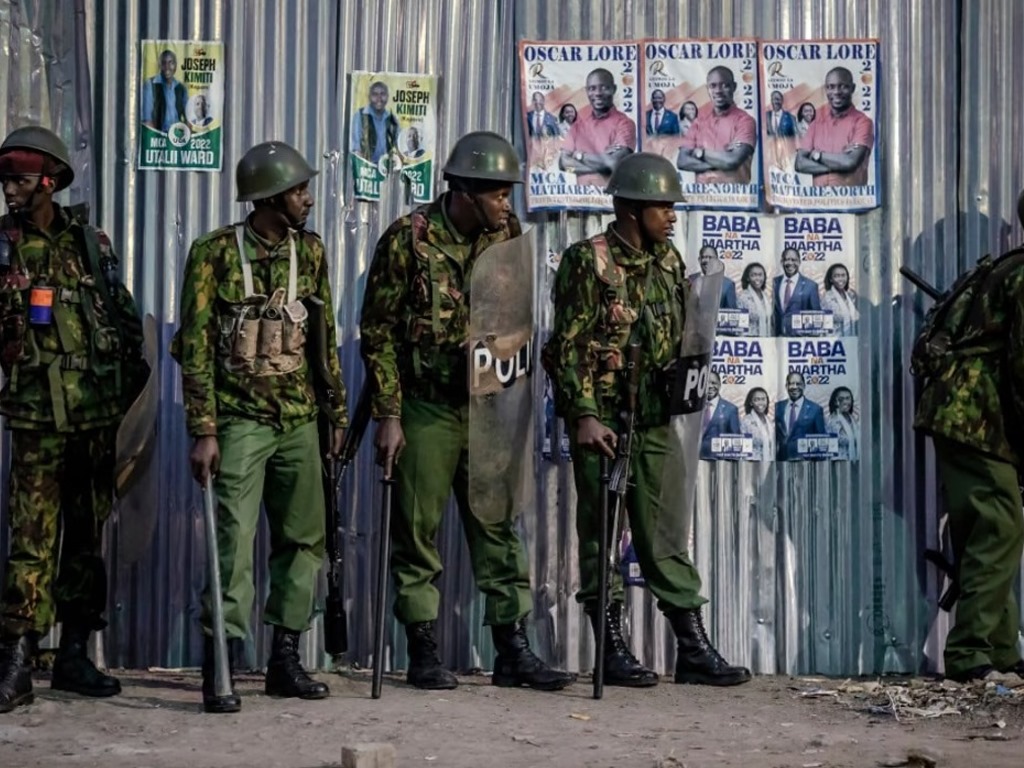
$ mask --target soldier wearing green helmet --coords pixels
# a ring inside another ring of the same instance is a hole
[[[59,621],[61,637],[50,687],[90,696],[110,696],[121,692],[118,680],[97,670],[86,654],[89,634],[106,626],[103,616],[107,598],[105,566],[101,556],[102,524],[111,512],[116,431],[148,371],[141,356],[142,327],[132,296],[117,278],[118,262],[106,234],[78,220],[76,212],[53,203],[53,194],[69,186],[74,177],[67,148],[58,136],[42,126],[26,126],[13,131],[0,146],[0,182],[9,214],[0,218],[0,363],[6,376],[0,406],[11,434],[11,464],[8,518],[13,533],[0,606],[0,713],[32,701],[31,665],[37,639]]]
[[[675,204],[684,201],[677,171],[668,160],[648,152],[626,156],[611,174],[606,191],[612,195],[615,218],[605,232],[569,246],[561,258],[553,289],[554,319],[552,334],[541,355],[554,386],[557,411],[569,430],[573,470],[578,499],[576,517],[582,585],[577,596],[598,632],[599,539],[601,528],[600,457],[615,458],[626,405],[626,351],[631,342],[640,343],[639,384],[626,502],[633,544],[643,576],[677,635],[678,651],[675,681],[729,686],[751,679],[747,669],[729,666],[709,642],[701,618],[700,577],[685,550],[665,552],[658,542],[668,523],[661,505],[661,485],[669,454],[670,374],[690,319],[685,311],[690,290],[681,255],[670,240],[676,220]],[[657,684],[659,676],[634,658],[622,629],[623,588],[620,576],[613,573],[604,623],[604,684],[643,688]]]
[[[253,544],[263,500],[271,529],[270,590],[262,620],[274,628],[265,686],[267,695],[319,699],[330,695],[327,686],[310,678],[299,662],[299,638],[311,620],[317,575],[325,550],[325,521],[317,424],[318,408],[310,362],[306,359],[307,301],[321,301],[326,318],[328,365],[336,381],[341,379],[327,257],[322,239],[305,227],[313,202],[308,183],[317,173],[293,147],[272,140],[249,149],[236,167],[237,199],[254,205],[246,219],[200,237],[191,246],[183,280],[179,328],[172,346],[172,355],[180,363],[187,430],[195,442],[189,457],[193,475],[202,486],[212,481],[218,501],[217,534],[225,620],[230,656],[237,659],[248,630],[253,597]],[[203,701],[207,712],[235,712],[241,707],[237,694],[218,696],[215,692],[212,631],[207,598],[201,622],[204,634]],[[334,429],[329,454],[338,456],[348,421],[344,390],[329,417]]]
[[[434,626],[439,610],[439,594],[435,584],[442,570],[436,539],[445,506],[453,489],[458,502],[478,588],[485,594],[484,623],[491,626],[497,653],[492,683],[556,691],[571,683],[574,676],[549,667],[531,651],[523,622],[533,604],[526,557],[505,497],[488,506],[477,502],[470,477],[470,393],[468,384],[470,300],[474,271],[508,246],[513,253],[525,240],[511,204],[512,186],[522,181],[518,154],[506,140],[493,132],[470,132],[457,141],[442,171],[450,189],[433,202],[395,221],[379,239],[369,272],[361,314],[361,350],[372,395],[372,416],[377,423],[375,448],[386,477],[395,479],[395,501],[393,506],[391,571],[395,590],[394,614],[405,627],[409,643],[408,683],[423,689],[451,689],[458,679],[440,663]],[[509,297],[509,302],[526,300],[525,314],[529,316],[531,295]]]

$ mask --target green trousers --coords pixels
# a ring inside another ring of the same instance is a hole
[[[646,584],[657,599],[659,608],[663,613],[676,608],[689,609],[698,608],[707,601],[700,596],[701,580],[687,552],[681,551],[666,557],[657,556],[655,540],[659,526],[660,504],[660,486],[665,466],[668,442],[668,426],[635,431],[631,467],[632,473],[625,500],[633,546]],[[580,448],[576,442],[575,427],[571,427],[570,445],[577,496],[576,525],[579,545],[580,587],[576,599],[592,611],[598,599],[600,526],[600,457],[595,453]],[[621,601],[624,595],[621,574],[611,573],[612,600]]]
[[[436,540],[445,507],[453,490],[458,505],[477,586],[485,595],[484,624],[489,625],[511,624],[530,612],[532,602],[526,556],[513,519],[485,523],[475,515],[468,497],[469,458],[468,453],[469,406],[459,408],[407,398],[403,400],[402,423],[406,444],[395,469],[396,486],[392,514],[392,545],[391,570],[396,592],[394,610],[399,622],[407,624],[436,620],[440,597],[435,582],[443,571]]]
[[[96,631],[106,626],[102,616],[106,606],[107,580],[105,566],[100,554],[102,524],[110,514],[112,502],[115,426],[74,433],[57,434],[18,429],[12,430],[9,513],[12,535],[0,612],[0,636],[20,636],[29,632],[46,634],[55,621],[73,622]]]
[[[1001,670],[1014,665],[1021,659],[1019,651],[1020,613],[1014,595],[1014,587],[1024,549],[1024,517],[1016,467],[1011,464],[953,441],[937,438],[934,442],[945,496],[960,591],[955,613],[955,624],[948,635],[944,655],[946,674],[957,674],[982,665],[991,665]]]
[[[317,427],[315,420],[285,432],[250,420],[230,419],[219,424],[220,470],[213,483],[217,498],[217,538],[226,630],[229,637],[246,638],[254,597],[253,548],[258,526],[261,498],[265,505],[270,533],[270,591],[263,613],[263,622],[299,632],[307,629],[312,615],[317,577],[325,554],[325,517]],[[204,632],[211,634],[210,599],[206,592],[202,621]]]

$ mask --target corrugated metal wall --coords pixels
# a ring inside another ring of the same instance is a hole
[[[923,665],[936,585],[917,554],[933,537],[934,478],[925,443],[912,435],[912,385],[906,373],[910,337],[924,305],[905,292],[896,268],[906,262],[943,285],[976,254],[1018,239],[1011,211],[1021,176],[1021,117],[1009,89],[1022,57],[1011,36],[1024,22],[1024,10],[1013,0],[978,0],[962,11],[957,0],[920,4],[826,0],[603,0],[354,0],[283,3],[225,0],[177,4],[77,0],[78,15],[56,13],[65,3],[0,1],[0,45],[10,66],[0,72],[0,94],[9,106],[0,128],[50,120],[75,149],[80,181],[71,194],[94,203],[95,219],[109,229],[137,299],[162,322],[161,355],[177,322],[177,287],[189,243],[198,235],[244,215],[233,199],[232,167],[248,146],[271,137],[291,142],[319,165],[313,221],[335,258],[334,287],[345,374],[352,403],[363,377],[355,340],[365,270],[378,234],[406,208],[396,182],[380,204],[353,203],[344,163],[347,74],[356,69],[418,70],[441,75],[440,156],[468,129],[493,129],[522,141],[513,46],[516,40],[664,37],[879,37],[882,44],[881,152],[886,193],[882,209],[859,217],[863,300],[860,392],[867,450],[859,465],[703,465],[694,554],[705,578],[711,628],[724,654],[761,672],[847,673],[915,670]],[[178,371],[167,363],[162,378],[156,536],[148,553],[134,566],[116,562],[117,525],[111,526],[112,594],[106,661],[128,666],[198,664],[196,621],[205,566],[198,490],[188,476]],[[136,173],[139,41],[144,38],[225,40],[227,53],[227,124],[223,174]],[[566,466],[545,462],[538,477],[537,514],[526,521],[535,590],[534,634],[540,651],[572,669],[589,667],[591,636],[572,597],[577,583],[571,483]],[[346,572],[353,661],[368,662],[379,499],[368,450],[362,451],[345,487],[348,541]],[[457,518],[450,514],[443,529],[442,651],[455,667],[490,666],[491,651]],[[642,592],[632,590],[630,600],[633,640],[646,661],[665,671],[674,654],[664,622]],[[530,217],[540,254],[599,229],[599,217],[555,214]],[[249,645],[252,661],[265,658],[264,632]],[[539,285],[543,325],[548,322],[546,273]],[[318,631],[306,639],[307,659],[319,654]],[[938,639],[931,638],[927,657],[935,660]]]

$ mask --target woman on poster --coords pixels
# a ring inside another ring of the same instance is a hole
[[[859,313],[857,307],[857,294],[849,285],[849,272],[846,266],[841,264],[834,264],[827,270],[824,280],[825,292],[821,308],[832,313],[834,320],[834,332],[841,336],[854,336],[857,332],[857,323],[859,319]]]
[[[751,262],[744,270],[741,277],[741,288],[737,297],[738,307],[747,311],[749,319],[749,329],[746,335],[753,336],[774,336],[772,300],[767,291],[767,278],[764,266],[756,262]]]
[[[854,413],[854,399],[852,390],[845,386],[841,386],[834,389],[829,399],[826,427],[827,432],[838,437],[838,454],[835,459],[842,460],[857,461],[859,457],[858,434],[859,430]]]
[[[798,117],[796,127],[797,133],[797,137],[801,138],[805,136],[810,126],[814,121],[816,117],[816,108],[809,102],[804,102],[799,108],[797,114]]]
[[[752,437],[753,441],[751,460],[756,461],[771,460],[775,455],[776,450],[775,441],[775,429],[768,416],[769,410],[769,397],[767,391],[760,387],[753,387],[748,392],[744,402],[744,415],[741,420],[741,432]]]

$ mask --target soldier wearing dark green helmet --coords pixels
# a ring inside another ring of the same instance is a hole
[[[612,458],[623,430],[626,399],[626,350],[632,340],[641,343],[639,394],[626,500],[633,544],[643,576],[677,635],[678,649],[675,681],[730,686],[750,680],[749,670],[728,665],[707,639],[701,616],[700,578],[686,550],[664,554],[659,548],[667,512],[661,505],[661,482],[670,456],[669,413],[670,377],[665,374],[676,360],[687,321],[686,302],[690,289],[681,255],[670,240],[677,218],[674,206],[684,200],[677,172],[669,160],[655,154],[641,153],[625,157],[612,172],[605,190],[612,196],[615,218],[605,232],[569,246],[560,262],[553,291],[554,319],[552,334],[541,355],[555,389],[556,409],[568,429],[578,503],[576,512],[581,586],[577,596],[598,632],[599,539],[601,528],[600,456]],[[610,597],[604,623],[604,684],[642,688],[658,684],[658,675],[632,655],[622,629],[623,587],[619,573],[611,573]]]
[[[0,146],[0,184],[9,213],[0,219],[0,360],[6,377],[0,404],[11,438],[10,492],[7,517],[13,532],[0,606],[0,713],[32,700],[31,664],[37,640],[59,621],[61,637],[50,687],[90,696],[110,696],[121,692],[118,680],[99,671],[86,655],[89,635],[105,627],[106,571],[101,554],[102,525],[111,510],[116,429],[148,372],[141,358],[142,327],[132,296],[117,278],[118,263],[107,235],[79,220],[79,215],[54,203],[53,194],[69,186],[74,178],[66,145],[53,132],[40,126],[27,126],[13,131]]]
[[[301,666],[298,653],[300,634],[309,627],[318,572],[324,555],[325,520],[317,423],[318,409],[310,362],[306,360],[307,302],[322,301],[327,333],[328,365],[336,381],[342,381],[326,250],[319,236],[305,228],[313,200],[308,183],[317,173],[297,150],[282,142],[270,141],[251,148],[236,167],[237,199],[254,205],[246,219],[198,238],[192,245],[184,272],[179,328],[171,352],[181,366],[187,430],[195,442],[189,457],[194,477],[203,486],[212,481],[218,501],[217,530],[226,629],[231,658],[236,658],[247,634],[253,598],[253,544],[263,500],[271,528],[270,590],[262,621],[274,627],[265,685],[267,695],[316,699],[330,695],[326,685],[311,678]],[[235,712],[241,707],[237,693],[219,697],[215,691],[211,618],[207,600],[201,622],[204,635],[203,699],[206,712]],[[337,456],[348,421],[343,388],[336,408],[328,415],[333,427],[330,454]]]
[[[526,557],[512,519],[490,520],[473,502],[469,489],[469,390],[468,386],[469,296],[473,271],[489,247],[517,239],[522,231],[511,205],[512,186],[521,182],[520,160],[514,148],[498,134],[483,131],[466,134],[455,145],[442,171],[450,189],[433,202],[395,221],[379,240],[368,275],[361,316],[361,350],[372,395],[372,415],[377,423],[375,447],[386,477],[395,477],[391,569],[396,591],[394,612],[407,631],[410,658],[407,681],[422,689],[453,689],[459,681],[440,662],[434,628],[439,609],[439,592],[434,584],[443,569],[435,539],[453,489],[461,512],[477,585],[486,596],[484,623],[491,626],[498,653],[492,683],[555,691],[569,684],[574,677],[549,667],[531,652],[522,621],[533,606]]]

